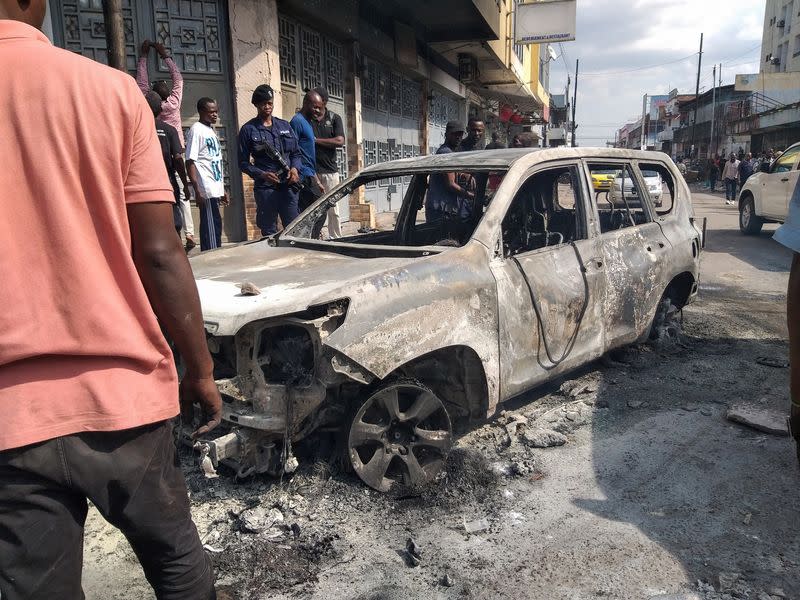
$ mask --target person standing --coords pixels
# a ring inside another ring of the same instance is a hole
[[[744,187],[747,180],[753,174],[756,164],[751,153],[748,152],[740,163],[738,170],[739,181],[740,187]]]
[[[187,134],[186,165],[188,174],[200,212],[200,227],[201,251],[209,250],[221,247],[222,222],[219,205],[228,206],[228,198],[224,188],[224,178],[222,156],[219,140],[213,128],[218,120],[218,107],[215,99],[205,97],[198,99],[197,106],[199,120],[191,126]]]
[[[187,487],[177,461],[170,420],[179,413],[179,404],[198,402],[208,417],[194,435],[206,434],[220,422],[222,406],[207,345],[198,295],[189,263],[172,226],[173,191],[165,171],[150,107],[130,76],[69,51],[53,47],[41,31],[47,5],[46,0],[0,0],[0,71],[6,93],[0,96],[0,138],[13,146],[0,171],[0,185],[8,217],[0,220],[0,306],[0,414],[0,596],[5,600],[82,598],[83,537],[89,502],[127,537],[157,598],[176,600],[213,600],[213,571],[191,518]],[[179,351],[186,370],[179,387],[173,356],[162,327]]]
[[[161,98],[156,92],[150,91],[145,94],[146,99],[155,119],[155,129],[161,146],[162,156],[173,191],[175,202],[172,208],[175,227],[179,237],[183,226],[182,213],[180,207],[180,194],[177,181],[176,172],[185,188],[188,187],[182,148],[175,128],[159,119],[161,111]]]
[[[790,433],[795,440],[797,457],[800,462],[800,181],[795,187],[790,201],[788,214],[785,223],[778,228],[773,237],[778,242],[790,249],[793,253],[787,293],[787,321],[789,337],[790,377],[790,410],[789,423]]]
[[[468,121],[467,130],[467,136],[460,142],[456,151],[460,152],[465,151],[481,150],[485,149],[485,124],[481,119],[474,117]]]
[[[142,43],[139,59],[137,63],[136,80],[141,91],[146,94],[150,89],[148,73],[147,58],[151,48],[155,49],[165,64],[170,73],[171,83],[164,80],[158,80],[152,83],[152,90],[158,94],[162,101],[161,121],[172,127],[177,131],[180,144],[184,147],[184,138],[182,126],[181,109],[184,83],[179,69],[163,44],[153,42],[146,40]],[[186,252],[191,250],[197,245],[194,236],[194,226],[189,197],[189,188],[184,186],[180,190],[180,199],[179,206],[182,214],[183,228],[186,239]]]
[[[717,157],[709,161],[708,166],[708,180],[710,192],[714,193],[716,190],[716,184],[719,177],[719,169]]]
[[[263,83],[254,90],[251,100],[258,115],[244,124],[239,133],[239,169],[254,180],[254,195],[257,208],[256,223],[264,237],[277,233],[277,218],[279,214],[284,227],[298,216],[298,192],[296,187],[299,181],[301,158],[297,139],[288,122],[273,115],[274,101],[274,90],[269,86]],[[272,154],[280,155],[284,164],[289,168],[287,173],[282,164]]]
[[[336,161],[336,150],[343,147],[345,143],[344,129],[341,117],[327,108],[329,96],[327,90],[321,86],[313,90],[319,94],[323,102],[323,111],[319,118],[312,121],[313,132],[315,137],[316,171],[324,193],[330,191],[340,183],[340,178]],[[336,239],[342,236],[338,203],[328,209],[327,216],[328,235],[330,239]]]
[[[505,149],[506,147],[504,143],[502,142],[500,134],[498,131],[493,131],[491,135],[491,141],[486,147],[487,150],[492,149]]]
[[[425,204],[425,212],[426,222],[430,223],[443,220],[447,217],[453,216],[466,219],[470,216],[469,205],[461,199],[474,199],[474,194],[457,183],[456,173],[435,173],[430,175],[429,187]],[[448,154],[456,151],[464,133],[463,125],[455,121],[451,121],[446,124],[444,144],[437,150],[436,154]]]
[[[731,153],[723,171],[723,176],[725,184],[726,194],[726,205],[733,205],[736,199],[737,186],[740,162],[736,157],[736,153]]]
[[[322,98],[316,91],[311,90],[305,94],[301,110],[294,115],[290,122],[291,127],[297,137],[301,155],[301,163],[300,176],[302,185],[299,196],[299,211],[303,211],[319,198],[322,193],[322,187],[316,172],[316,151],[314,131],[311,123],[319,119],[324,109]]]

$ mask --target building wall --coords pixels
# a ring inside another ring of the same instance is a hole
[[[255,110],[251,102],[252,91],[259,85],[266,83],[275,90],[274,115],[283,115],[278,52],[279,40],[277,10],[276,0],[229,0],[229,16],[234,89],[233,100],[236,108],[238,129],[255,115]],[[256,208],[253,192],[253,181],[249,176],[241,174],[237,165],[232,165],[231,177],[241,177],[244,199],[245,221],[248,239],[258,239],[261,233],[256,226]]]
[[[761,58],[762,72],[767,73],[800,72],[800,0],[767,0],[766,4]],[[765,60],[769,54],[780,59],[780,64],[775,65]],[[781,21],[784,21],[784,27],[779,26]]]

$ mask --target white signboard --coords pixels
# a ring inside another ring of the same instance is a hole
[[[541,0],[537,2],[516,5],[515,19],[515,44],[535,44],[570,41],[576,39],[576,10],[577,0]]]

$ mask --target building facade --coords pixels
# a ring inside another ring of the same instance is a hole
[[[255,115],[249,96],[257,85],[267,82],[276,92],[274,114],[289,119],[296,113],[305,90],[321,85],[330,91],[329,109],[343,116],[347,144],[338,154],[339,174],[346,176],[374,163],[433,152],[442,143],[446,121],[456,119],[465,122],[469,115],[483,117],[489,130],[508,128],[499,113],[510,105],[528,130],[545,120],[549,108],[547,63],[538,45],[518,46],[513,43],[513,22],[517,0],[443,0],[437,3],[409,0],[401,4],[369,0],[123,0],[127,68],[134,72],[140,44],[145,38],[165,44],[183,73],[185,83],[182,114],[186,128],[197,119],[195,100],[204,95],[216,98],[220,107],[219,137],[224,150],[226,181],[232,202],[224,211],[225,238],[232,241],[257,237],[252,181],[240,174],[235,140],[240,126]],[[46,31],[55,44],[102,62],[107,62],[102,0],[50,0]],[[368,188],[362,197],[352,198],[348,218],[365,225],[374,225],[376,211],[391,211],[398,208],[407,184],[400,178],[385,188]],[[170,78],[165,66],[151,53],[148,65],[151,79]]]
[[[760,71],[768,74],[777,73],[800,72],[800,0],[767,0],[766,4],[762,42],[762,67]]]

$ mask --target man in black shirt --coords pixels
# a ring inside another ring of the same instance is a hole
[[[162,109],[162,101],[160,95],[153,91],[149,91],[145,95],[148,103],[154,115],[156,131],[160,142],[165,166],[174,193],[175,203],[172,208],[174,224],[179,236],[183,226],[183,221],[180,203],[180,190],[177,183],[176,171],[184,190],[189,190],[183,156],[183,150],[176,128],[158,119]]]
[[[468,121],[467,130],[467,135],[460,143],[456,150],[457,152],[479,150],[485,149],[485,123],[480,119],[473,117]]]
[[[339,184],[340,180],[336,158],[336,149],[344,146],[345,142],[343,123],[339,115],[327,109],[328,93],[324,87],[319,87],[314,90],[322,98],[325,109],[319,119],[311,122],[315,137],[316,151],[316,171],[325,193]],[[340,219],[338,205],[328,208],[327,221],[329,239],[335,239],[341,237]]]

